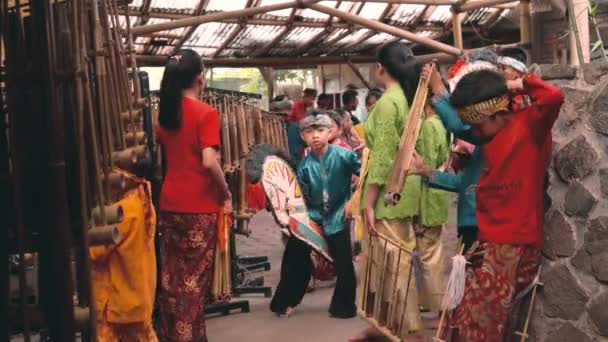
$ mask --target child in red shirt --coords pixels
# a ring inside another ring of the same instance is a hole
[[[504,328],[513,303],[513,298],[532,281],[538,270],[544,216],[543,187],[544,176],[550,159],[551,143],[551,129],[556,120],[564,99],[563,93],[557,88],[530,74],[526,74],[522,78],[506,81],[503,75],[491,70],[480,70],[464,76],[455,88],[451,98],[452,105],[457,108],[460,118],[471,126],[483,142],[484,167],[477,188],[477,213],[479,229],[479,243],[466,254],[471,266],[467,273],[464,298],[452,315],[449,325],[459,327],[459,340],[474,341],[501,341],[505,333]],[[532,101],[531,105],[514,111],[509,110],[509,93],[528,95]]]

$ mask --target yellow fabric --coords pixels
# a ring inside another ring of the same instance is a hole
[[[420,227],[423,232],[421,236],[416,236],[416,248],[422,269],[422,275],[423,283],[418,287],[422,289],[420,295],[420,303],[431,311],[436,312],[441,311],[441,304],[445,291],[445,287],[447,283],[444,266],[442,252],[441,238],[442,226],[436,227]],[[415,223],[416,229],[420,228]]]
[[[125,323],[108,323],[104,316],[102,317],[98,317],[97,324],[97,342],[119,342],[123,341],[134,342],[158,342],[158,338],[154,330],[151,319],[145,322]]]
[[[123,221],[118,225],[121,235],[121,240],[117,245],[107,246],[91,247],[89,253],[92,264],[91,274],[92,278],[94,301],[98,317],[104,316],[105,320],[110,323],[123,323],[148,322],[151,318],[156,288],[156,259],[154,241],[156,226],[156,218],[152,204],[148,182],[133,177],[129,180],[137,183],[136,188],[130,191],[119,201],[115,205],[121,206],[123,210]]]
[[[364,123],[360,123],[354,126],[353,127],[359,136],[360,137],[363,139],[365,139],[365,125]]]

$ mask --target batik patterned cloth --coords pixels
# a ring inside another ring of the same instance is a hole
[[[538,272],[540,251],[535,247],[530,245],[516,245],[481,242],[477,246],[473,246],[466,256],[471,265],[467,270],[464,298],[460,304],[451,315],[448,326],[458,328],[458,338],[454,341],[481,342],[498,342],[503,340],[508,317],[512,309],[515,296],[532,282]]]
[[[153,327],[151,321],[131,323],[109,323],[106,319],[97,320],[97,342],[117,342],[121,341],[138,342],[157,342],[158,339]]]
[[[204,317],[204,301],[210,290],[213,273],[213,266],[217,235],[217,214],[189,214],[161,212],[159,224],[162,233],[161,246],[161,285],[159,295],[161,318],[160,336],[165,341],[190,341],[203,342],[207,341]]]

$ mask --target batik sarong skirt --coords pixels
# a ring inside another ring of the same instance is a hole
[[[213,275],[213,266],[217,235],[217,214],[191,214],[160,212],[159,228],[161,232],[161,284],[159,294],[161,321],[160,336],[163,341],[190,341],[203,342],[207,341],[204,317],[204,301],[209,294]]]
[[[454,311],[449,320],[449,326],[457,328],[457,341],[480,342],[501,342],[505,334],[508,319],[513,307],[514,298],[533,281],[538,271],[540,251],[535,247],[526,245],[516,245],[482,242],[474,245],[465,256],[470,263],[467,270],[464,296],[460,304]]]

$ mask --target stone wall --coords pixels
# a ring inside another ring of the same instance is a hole
[[[553,131],[554,142],[552,163],[549,172],[549,184],[548,193],[552,204],[546,213],[545,234],[541,279],[544,285],[539,292],[532,318],[531,333],[535,342],[569,342],[608,341],[608,64],[589,64],[580,69],[562,65],[540,65],[541,75],[563,89],[566,100]]]

